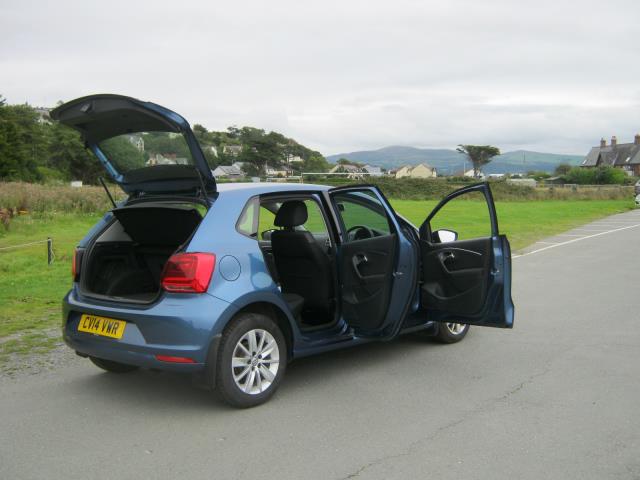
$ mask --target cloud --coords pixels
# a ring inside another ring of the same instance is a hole
[[[524,148],[582,154],[603,135],[628,140],[640,127],[640,89],[638,85],[640,43],[634,41],[640,6],[635,2],[561,2],[545,0],[531,3],[504,1],[346,1],[210,2],[115,1],[99,4],[83,1],[3,1],[3,28],[0,32],[0,91],[9,101],[45,105],[95,92],[116,92],[151,100],[180,112],[192,122],[220,129],[236,123],[280,131],[327,154],[397,144],[448,148],[459,143],[493,143],[505,149]]]

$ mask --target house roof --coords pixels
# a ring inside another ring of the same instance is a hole
[[[586,167],[592,167],[600,165],[617,166],[622,166],[632,164],[640,164],[640,145],[633,143],[626,143],[624,144],[618,144],[614,146],[610,145],[603,147],[593,147],[582,162],[581,166]]]
[[[220,165],[214,170],[219,170],[223,173],[227,175],[243,175],[243,172],[235,166],[231,165],[230,166]]]
[[[416,168],[422,166],[432,170],[435,170],[435,168],[425,163],[419,163],[421,164],[413,165],[404,165],[400,167],[397,171],[401,170],[406,169],[410,172]]]
[[[330,173],[333,173],[339,170],[341,170],[347,173],[362,173],[363,169],[362,168],[355,165],[347,164],[339,164],[337,165],[331,169]]]
[[[422,166],[432,170],[435,168],[426,163],[421,163],[412,167],[412,170],[418,167]]]

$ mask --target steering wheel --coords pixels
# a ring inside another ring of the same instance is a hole
[[[366,226],[362,225],[354,225],[347,230],[347,233],[350,240],[359,240],[363,239],[372,238],[375,236],[373,230]]]

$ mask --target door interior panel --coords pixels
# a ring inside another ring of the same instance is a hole
[[[343,312],[344,317],[352,327],[356,327],[371,330],[379,327],[385,319],[392,283],[397,241],[395,233],[383,236],[354,241],[343,245],[341,251],[342,292]]]
[[[485,302],[492,262],[491,237],[470,240],[442,243],[433,243],[421,240],[421,247],[423,275],[423,283],[421,289],[422,304],[424,308],[447,311],[454,314],[471,315],[481,310]]]

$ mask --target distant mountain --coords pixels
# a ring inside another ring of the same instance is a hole
[[[426,163],[436,168],[443,174],[450,174],[461,171],[464,166],[464,156],[452,149],[428,149],[400,146],[389,146],[377,150],[352,152],[334,155],[326,157],[329,162],[336,163],[341,157],[352,161],[384,167],[388,169],[398,168],[403,165],[413,165],[421,163]],[[532,170],[539,170],[552,172],[558,164],[565,163],[577,165],[583,160],[584,156],[536,152],[523,150],[518,150],[505,153],[496,157],[482,170],[486,173],[522,173]],[[470,162],[466,161],[466,168],[471,169]]]

